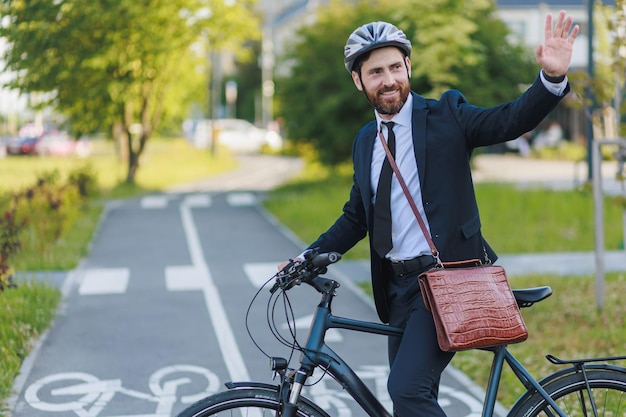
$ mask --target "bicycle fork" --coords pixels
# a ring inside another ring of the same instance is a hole
[[[279,415],[286,417],[295,417],[302,389],[310,373],[301,368],[297,371],[289,370],[287,360],[283,358],[273,357],[271,360],[271,368],[274,373],[274,378],[280,375],[280,386],[279,397],[281,404],[279,411]]]

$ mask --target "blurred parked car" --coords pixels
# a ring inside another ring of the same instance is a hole
[[[74,155],[82,157],[86,157],[90,152],[90,143],[85,140],[74,140],[66,131],[52,131],[44,134],[38,137],[31,137],[13,138],[6,141],[6,153],[9,155],[35,155],[70,156]]]
[[[225,146],[234,152],[249,153],[259,152],[266,147],[272,150],[278,150],[282,148],[283,144],[283,138],[276,132],[271,130],[260,128],[245,120],[241,119],[217,119],[213,121],[209,120],[202,120],[188,123],[187,134],[196,147],[207,148],[211,146],[212,128],[217,135],[217,142],[218,146]]]
[[[55,131],[43,135],[36,146],[36,153],[40,155],[67,156],[75,155],[81,157],[85,157],[89,155],[90,151],[90,145],[88,141],[84,140],[74,140],[66,131]]]
[[[6,153],[9,155],[34,155],[38,152],[36,150],[37,144],[41,137],[19,137],[17,138],[8,139],[6,143]]]

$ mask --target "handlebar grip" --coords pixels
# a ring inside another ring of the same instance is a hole
[[[336,252],[331,252],[327,253],[317,254],[311,261],[311,264],[315,267],[325,267],[340,260],[342,256]]]

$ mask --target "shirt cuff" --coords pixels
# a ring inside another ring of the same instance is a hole
[[[568,84],[568,79],[566,75],[563,80],[557,83],[551,82],[547,80],[542,69],[540,72],[540,78],[543,84],[547,90],[553,94],[558,96],[562,96]]]

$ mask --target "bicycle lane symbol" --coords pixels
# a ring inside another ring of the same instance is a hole
[[[156,404],[156,410],[154,414],[128,414],[106,417],[169,417],[175,404],[179,399],[182,404],[190,404],[218,391],[220,386],[218,377],[210,371],[201,367],[190,365],[175,365],[159,369],[150,376],[148,385],[152,393],[146,393],[124,388],[120,379],[102,380],[91,374],[80,372],[70,372],[54,374],[44,377],[30,385],[26,390],[24,396],[27,403],[32,407],[41,411],[54,412],[72,412],[79,417],[99,417],[105,408],[117,393],[137,399],[148,401]],[[201,392],[190,395],[184,395],[178,398],[177,393],[179,387],[192,382],[192,374],[194,386],[198,386],[198,378],[204,379],[205,389]],[[176,378],[177,374],[181,377]]]

